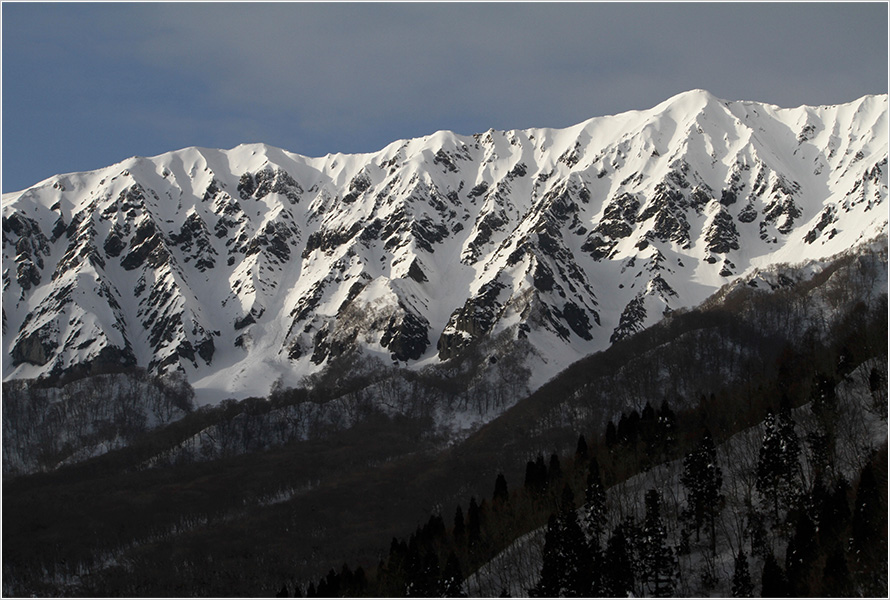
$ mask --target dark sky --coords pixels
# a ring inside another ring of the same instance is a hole
[[[534,3],[378,4],[236,3],[62,4],[2,3],[2,190],[16,191],[58,173],[101,168],[134,155],[150,156],[192,145],[225,148],[248,142],[263,142],[313,157],[335,152],[372,152],[394,140],[425,135],[443,128],[468,134],[492,128],[565,127],[591,117],[650,107],[682,91],[701,87],[724,99],[761,101],[786,106],[846,103],[863,95],[887,93],[887,3],[742,3]]]

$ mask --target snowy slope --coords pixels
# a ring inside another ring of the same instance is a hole
[[[3,379],[41,376],[101,364],[141,365],[156,373],[182,369],[204,400],[266,393],[277,378],[292,385],[354,347],[408,366],[430,365],[457,356],[471,344],[500,334],[527,340],[535,351],[533,388],[575,360],[658,320],[665,310],[698,304],[722,285],[758,267],[828,256],[887,232],[887,96],[867,96],[846,105],[786,109],[752,102],[727,102],[695,89],[647,110],[596,118],[565,129],[493,130],[468,137],[443,131],[418,139],[397,141],[376,153],[309,158],[257,143],[228,150],[189,148],[150,158],[136,157],[97,171],[56,176],[3,199]]]

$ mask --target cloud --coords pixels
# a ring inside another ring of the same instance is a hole
[[[377,150],[393,140],[449,129],[464,133],[495,129],[568,126],[594,116],[650,107],[685,89],[704,88],[723,98],[765,101],[785,106],[847,102],[866,93],[887,93],[886,4],[644,3],[98,3],[94,4],[4,4],[4,118],[43,127],[76,146],[65,149],[69,155],[88,155],[88,147],[76,147],[78,136],[103,152],[91,131],[107,132],[104,148],[132,148],[125,154],[160,152],[192,144],[230,147],[245,141],[262,141],[308,155]],[[22,152],[32,145],[25,127],[4,127],[4,141]]]
[[[216,8],[213,16],[201,5],[164,5],[165,11],[152,10],[153,35],[141,41],[141,57],[147,64],[191,73],[206,86],[209,99],[221,105],[230,103],[281,114],[297,114],[302,127],[319,130],[340,126],[353,127],[377,120],[415,120],[504,114],[526,119],[533,113],[560,112],[579,105],[579,91],[589,91],[591,78],[607,83],[621,65],[620,37],[601,25],[593,32],[593,10],[583,5],[555,10],[539,6],[495,5],[278,5],[240,6]]]
[[[599,101],[621,108],[649,106],[684,88],[702,87],[767,101],[791,96],[783,87],[800,94],[816,89],[826,96],[825,83],[811,80],[815,71],[827,71],[841,89],[852,83],[849,43],[863,39],[860,29],[875,21],[855,11],[880,12],[880,6],[843,7],[748,5],[607,5],[583,4],[547,5],[487,4],[381,4],[152,5],[142,8],[152,33],[141,41],[140,58],[155,67],[172,69],[206,87],[206,101],[216,106],[237,105],[295,118],[298,126],[314,132],[371,127],[374,122],[490,119],[493,126],[531,126],[533,118],[562,126],[594,115],[589,107]],[[829,26],[841,35],[824,36],[822,32]],[[843,31],[844,23],[856,21],[860,25]],[[887,44],[885,30],[875,44]]]

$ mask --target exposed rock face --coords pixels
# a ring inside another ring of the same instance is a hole
[[[12,349],[12,354],[13,364],[29,363],[35,365],[41,366],[46,364],[52,355],[55,345],[51,340],[44,339],[39,330],[25,337],[20,338]]]
[[[504,285],[494,281],[489,281],[474,297],[467,299],[463,306],[453,312],[437,344],[438,354],[444,361],[454,357],[474,341],[489,333],[492,327],[497,320],[503,308],[503,304],[497,300],[505,289]]]
[[[729,212],[721,208],[714,217],[705,234],[705,241],[709,252],[717,254],[726,254],[732,251],[739,249],[739,235],[736,227],[735,222]]]
[[[428,337],[429,324],[423,317],[404,310],[400,314],[392,316],[384,329],[380,342],[382,346],[392,351],[393,358],[403,362],[419,359],[423,355],[430,343]]]
[[[591,253],[592,258],[599,261],[607,257],[617,245],[619,240],[629,237],[633,232],[640,206],[640,202],[635,196],[625,192],[613,200],[607,205],[602,218],[587,239],[581,249]]]
[[[676,97],[650,110],[597,119],[564,130],[536,129],[461,136],[446,132],[392,144],[375,154],[308,158],[263,145],[242,146],[228,151],[191,148],[151,158],[134,158],[95,172],[59,176],[3,199],[3,319],[4,377],[34,377],[109,361],[142,366],[156,373],[182,371],[193,381],[234,394],[263,393],[281,375],[295,383],[341,354],[361,350],[413,365],[453,359],[482,339],[519,339],[543,356],[557,348],[560,359],[541,361],[554,374],[571,359],[603,347],[657,321],[667,310],[697,303],[724,284],[778,255],[819,259],[886,232],[887,97],[867,97],[845,106],[786,109],[746,102],[726,102],[696,90]]]

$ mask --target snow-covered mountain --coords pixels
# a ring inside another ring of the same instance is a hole
[[[534,387],[577,359],[657,321],[666,311],[698,304],[723,285],[758,267],[825,257],[887,233],[887,95],[867,96],[845,105],[786,109],[754,102],[727,102],[698,89],[674,97],[651,109],[595,118],[566,129],[491,130],[470,137],[443,131],[422,138],[395,142],[376,153],[309,158],[257,143],[224,150],[189,148],[149,158],[135,157],[101,170],[56,176],[23,191],[3,195],[3,379],[43,376],[103,364],[139,365],[157,373],[183,370],[203,399],[264,394],[279,377],[288,385],[324,367],[332,358],[356,348],[413,367],[449,360],[484,339],[524,339],[531,349]]]

